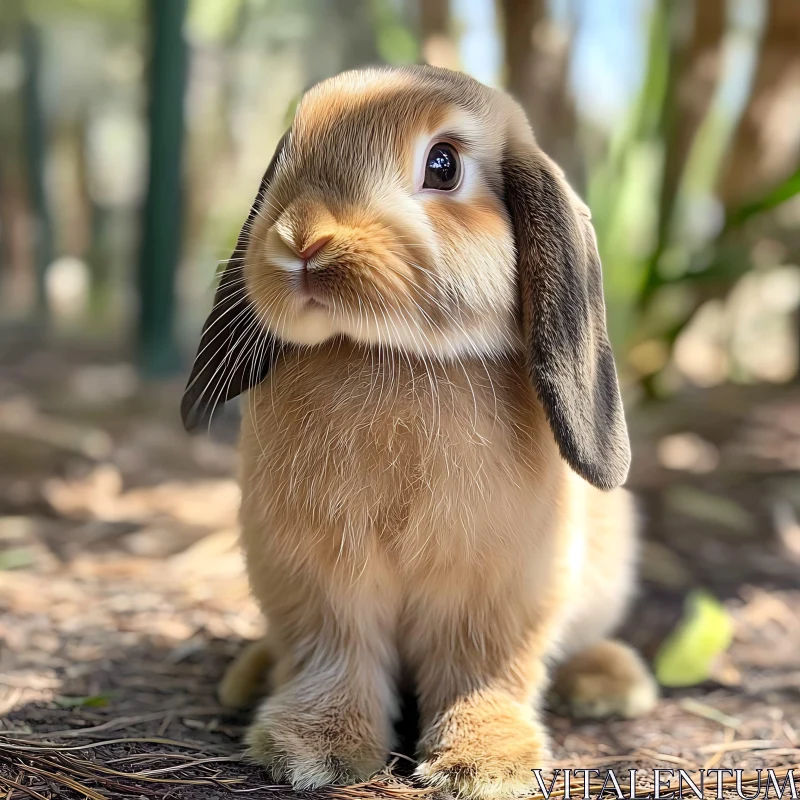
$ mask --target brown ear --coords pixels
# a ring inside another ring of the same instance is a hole
[[[266,377],[279,352],[280,344],[261,324],[245,288],[243,269],[251,227],[263,204],[280,155],[287,142],[288,132],[282,138],[262,180],[258,193],[239,235],[236,247],[221,276],[212,308],[204,325],[199,346],[181,403],[181,414],[184,426],[189,431],[210,420],[216,407],[258,384]]]
[[[506,199],[516,239],[523,334],[527,348],[530,376],[543,405],[560,452],[572,469],[593,485],[608,490],[625,482],[630,462],[630,448],[613,357],[606,329],[601,267],[588,209],[579,201],[549,158],[531,143],[511,150],[504,159],[503,172]]]

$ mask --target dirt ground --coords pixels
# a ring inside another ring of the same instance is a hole
[[[188,437],[176,413],[181,385],[142,386],[130,366],[109,357],[72,351],[19,352],[0,353],[0,798],[141,798],[293,797],[285,787],[268,786],[264,773],[241,760],[240,740],[248,718],[221,710],[214,697],[215,683],[244,641],[258,636],[261,623],[248,593],[236,542],[235,423],[224,419],[211,437]],[[800,406],[800,387],[720,387],[631,414],[635,459],[630,484],[641,498],[647,521],[642,590],[624,632],[650,658],[679,618],[687,591],[705,586],[725,602],[735,621],[735,642],[710,681],[690,689],[666,691],[657,712],[641,720],[581,724],[549,714],[558,765],[589,768],[800,767]],[[397,756],[393,771],[363,787],[314,793],[321,797],[407,797],[424,793],[407,780],[409,757]]]

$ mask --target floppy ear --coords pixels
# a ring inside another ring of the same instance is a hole
[[[280,343],[261,325],[245,287],[243,269],[251,227],[262,206],[278,160],[287,140],[288,132],[282,138],[261,182],[258,194],[239,235],[235,249],[221,276],[212,308],[204,325],[199,346],[181,403],[181,414],[184,426],[188,432],[209,420],[217,406],[235,397],[264,380],[278,354]]]
[[[503,164],[504,188],[516,240],[522,323],[530,376],[543,406],[562,456],[574,471],[598,488],[608,490],[625,482],[630,462],[630,448],[613,357],[606,329],[601,267],[589,211],[569,187],[555,164],[532,143],[510,147]]]

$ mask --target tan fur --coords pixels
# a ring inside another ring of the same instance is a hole
[[[315,87],[303,101],[261,210],[253,222],[244,268],[247,288],[262,322],[285,343],[265,380],[248,394],[242,432],[242,538],[252,590],[268,620],[276,677],[247,737],[251,756],[298,788],[363,779],[383,765],[392,743],[392,722],[397,712],[396,684],[402,664],[416,682],[422,721],[418,777],[434,786],[477,799],[526,793],[549,753],[539,714],[550,661],[575,656],[574,670],[562,673],[562,684],[586,708],[620,713],[644,712],[655,702],[652,680],[632,653],[619,644],[601,642],[620,620],[632,589],[636,528],[629,496],[621,489],[602,493],[571,471],[562,457],[528,374],[520,333],[514,239],[499,187],[501,152],[507,141],[531,137],[520,111],[508,98],[463,77],[436,69],[350,73]],[[426,141],[458,136],[469,159],[462,194],[428,195],[415,184]],[[259,644],[226,677],[222,697],[242,703],[267,657]],[[321,236],[332,237],[307,265],[315,302],[299,294],[296,253]]]
[[[657,701],[658,691],[657,685],[638,654],[624,643],[612,640],[602,640],[581,651],[558,669],[553,686],[553,693],[564,702],[570,713],[577,718],[602,718],[613,714],[627,718],[639,716],[651,710]]]
[[[269,638],[265,637],[249,643],[238,655],[234,662],[230,665],[218,687],[218,699],[223,706],[233,709],[247,708],[259,695],[266,692],[268,679],[272,691],[276,688],[273,676],[278,646]]]

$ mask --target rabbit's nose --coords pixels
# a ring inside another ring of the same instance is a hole
[[[297,251],[300,258],[307,262],[333,238],[332,234],[320,236],[314,241],[302,249]]]

